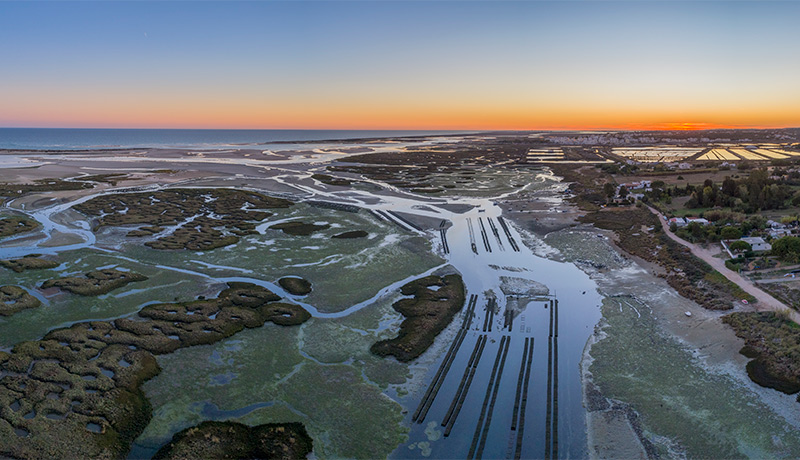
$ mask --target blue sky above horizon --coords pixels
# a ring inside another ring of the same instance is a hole
[[[714,2],[604,1],[585,2],[393,2],[0,2],[0,126],[295,128],[380,128],[484,129],[636,127],[686,123],[708,126],[800,126],[800,36],[797,32],[800,2]]]

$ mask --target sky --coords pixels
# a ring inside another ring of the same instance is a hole
[[[324,129],[623,129],[800,126],[800,1],[737,1],[434,1],[311,1],[261,2],[10,2],[0,1],[0,127],[29,127]]]

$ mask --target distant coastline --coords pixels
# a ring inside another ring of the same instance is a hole
[[[302,143],[313,141],[338,141],[354,139],[366,139],[449,135],[471,133],[476,131],[382,130],[253,130],[217,129],[108,129],[74,128],[0,128],[0,149],[15,150],[80,150],[136,148],[161,148],[230,149],[256,148],[278,143],[283,144],[295,142]]]

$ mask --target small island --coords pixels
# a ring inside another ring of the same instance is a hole
[[[58,267],[59,263],[55,261],[41,258],[40,254],[31,254],[20,258],[0,260],[0,265],[16,272],[20,273],[26,270],[48,269]]]
[[[280,286],[292,295],[303,296],[308,294],[312,291],[312,287],[311,283],[303,278],[295,277],[283,277],[278,282]]]
[[[251,426],[229,421],[224,422],[206,421],[194,427],[189,428],[175,434],[171,442],[160,449],[154,456],[153,460],[186,460],[202,458],[227,459],[305,459],[312,450],[313,442],[303,424],[295,422],[291,423],[275,423]]]
[[[147,280],[147,276],[132,272],[126,272],[114,269],[105,269],[87,273],[83,276],[66,277],[48,280],[42,284],[42,289],[47,289],[52,287],[56,287],[74,294],[86,296],[95,296],[104,294],[133,282],[137,282]]]
[[[21,287],[11,286],[0,286],[0,316],[9,316],[23,310],[39,307],[41,303],[38,299],[30,294]]]
[[[357,230],[353,231],[344,232],[333,236],[330,238],[337,239],[348,239],[363,238],[368,236],[368,232],[361,230]]]
[[[376,355],[385,357],[391,355],[401,362],[408,362],[416,358],[429,348],[438,334],[450,323],[457,312],[463,307],[465,300],[465,287],[460,275],[452,274],[443,277],[432,275],[411,282],[401,287],[401,293],[406,296],[413,295],[414,297],[399,300],[393,304],[393,308],[405,317],[397,337],[392,339],[379,341],[372,345],[371,350]],[[433,286],[439,286],[438,290],[429,289]]]
[[[331,226],[327,224],[321,224],[307,223],[300,221],[291,221],[270,226],[269,229],[279,230],[283,231],[285,234],[295,236],[308,236],[315,232],[326,229]]]

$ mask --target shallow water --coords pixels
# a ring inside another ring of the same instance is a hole
[[[510,226],[510,232],[521,252],[514,252],[506,235],[500,230],[504,250],[500,250],[493,235],[489,237],[492,253],[487,252],[477,236],[478,254],[473,253],[468,221],[496,219],[502,211],[485,199],[479,207],[463,215],[445,215],[454,225],[446,232],[451,253],[447,260],[461,272],[469,293],[479,295],[475,319],[423,424],[412,424],[409,441],[394,453],[394,457],[466,458],[473,440],[501,337],[511,337],[505,368],[500,376],[499,390],[483,454],[487,458],[506,458],[517,434],[511,428],[519,372],[526,336],[534,339],[534,354],[525,420],[522,457],[543,457],[545,452],[545,432],[547,408],[548,343],[550,314],[543,301],[530,301],[515,319],[513,330],[502,330],[506,299],[501,290],[501,276],[524,278],[546,285],[554,299],[559,300],[558,355],[558,431],[559,457],[582,457],[586,455],[585,414],[583,409],[579,364],[583,348],[600,316],[600,296],[593,281],[575,266],[538,257],[522,244],[522,237]],[[475,343],[482,334],[489,338],[461,411],[450,435],[434,441],[426,430],[430,421],[440,422],[446,413],[457,390]],[[487,291],[497,297],[499,312],[494,317],[494,331],[483,333]],[[414,394],[402,401],[411,414],[415,410],[421,395]],[[428,372],[428,379],[432,379],[439,364]],[[421,442],[426,444],[424,449],[415,448]],[[494,270],[490,265],[504,268]]]
[[[272,179],[283,188],[295,191],[298,196],[353,204],[379,213],[383,221],[375,221],[383,240],[337,243],[374,246],[357,251],[390,250],[406,242],[411,234],[429,240],[446,263],[432,263],[437,257],[416,258],[425,264],[413,272],[404,267],[405,278],[386,281],[374,267],[379,261],[371,251],[344,265],[330,254],[330,247],[315,239],[314,250],[303,250],[304,258],[283,256],[282,265],[274,268],[285,275],[312,274],[330,264],[341,274],[364,273],[383,287],[338,310],[321,309],[315,301],[331,289],[320,282],[323,288],[305,299],[286,294],[265,272],[263,255],[257,264],[244,254],[285,249],[280,246],[291,243],[301,250],[308,242],[295,243],[280,236],[266,235],[268,225],[260,226],[258,240],[269,240],[269,245],[245,239],[236,246],[200,253],[161,253],[151,249],[120,245],[106,257],[168,275],[170,282],[182,277],[202,282],[207,287],[233,281],[251,282],[263,286],[304,306],[317,321],[350,320],[395,297],[401,285],[450,265],[462,274],[468,296],[477,295],[475,316],[423,424],[412,423],[411,417],[444,357],[451,336],[442,334],[433,349],[440,350],[417,389],[401,396],[398,387],[379,389],[373,379],[379,379],[381,366],[397,366],[393,373],[408,367],[368,355],[369,342],[392,333],[399,318],[369,322],[369,332],[348,324],[351,346],[358,343],[360,361],[349,358],[332,366],[300,349],[294,359],[308,363],[285,374],[280,378],[308,382],[327,372],[359,383],[354,397],[386,391],[408,411],[403,424],[409,428],[407,441],[394,450],[393,457],[466,458],[477,428],[501,339],[510,339],[505,365],[499,376],[497,395],[489,426],[483,457],[498,458],[512,454],[518,431],[511,429],[521,364],[527,337],[534,343],[521,452],[522,457],[542,457],[545,452],[545,425],[556,409],[548,413],[548,353],[550,317],[550,300],[558,301],[558,367],[557,444],[559,457],[582,457],[586,455],[585,413],[582,406],[579,364],[584,345],[599,317],[600,298],[594,282],[574,265],[538,257],[523,242],[531,238],[521,235],[511,222],[501,223],[501,209],[492,202],[517,192],[518,188],[478,186],[471,197],[433,198],[418,196],[384,185],[384,195],[352,188],[343,193],[302,179],[309,174],[286,172]],[[85,256],[84,251],[96,251],[98,238],[108,240],[110,233],[93,234],[84,220],[66,225],[56,217],[73,205],[92,196],[32,211],[28,213],[42,223],[43,242],[57,232],[77,235],[83,243],[45,249],[36,244],[0,249],[3,258],[36,253],[60,253],[62,257],[72,250],[80,256],[72,265],[96,262],[97,256]],[[224,409],[205,398],[202,406],[181,406],[178,401],[166,401],[157,411],[176,411],[176,419],[146,435],[148,446],[138,445],[132,456],[144,453],[193,418],[246,418],[281,409],[262,399]],[[449,437],[442,437],[440,424],[454,398],[474,346],[482,335],[488,339]],[[549,297],[526,295],[509,303],[501,288],[503,276],[541,283],[549,289]],[[444,254],[440,231],[419,231],[402,218],[416,216],[450,222],[445,233],[449,254]],[[320,440],[319,452],[336,457],[359,451],[381,456],[390,451],[340,445]],[[207,386],[203,389],[236,387],[240,370],[222,370],[206,376]],[[141,286],[133,285],[102,300],[131,303],[127,311],[136,311],[134,301],[147,291]],[[534,172],[527,174],[514,173],[515,178],[526,183],[525,190],[548,187],[554,178]],[[314,216],[322,212],[303,207],[277,216],[269,225],[299,213]],[[388,420],[400,413],[394,404],[374,401]],[[482,330],[489,300],[497,303],[490,330]],[[304,395],[292,395],[291,399],[313,413],[316,401],[304,401]],[[514,310],[513,328],[502,330],[506,307]],[[400,434],[388,429],[386,447]],[[452,213],[455,206],[471,211]],[[289,390],[279,390],[276,401]],[[172,361],[169,355],[158,360]]]
[[[308,148],[308,144],[270,144],[276,142],[348,139],[379,138],[405,136],[429,136],[460,133],[464,131],[327,130],[255,130],[219,129],[71,129],[49,128],[0,128],[0,149],[75,149],[125,147],[236,148],[250,148],[254,146],[275,146],[283,148]]]

